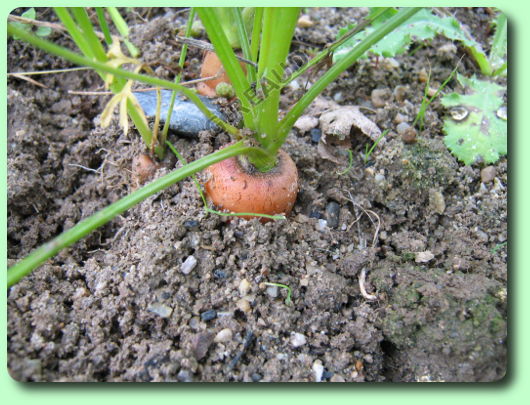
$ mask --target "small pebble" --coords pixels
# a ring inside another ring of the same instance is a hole
[[[482,240],[484,243],[488,242],[489,238],[488,234],[479,228],[477,227],[475,231],[478,238]]]
[[[402,102],[406,99],[408,91],[408,87],[403,85],[400,85],[396,86],[393,92],[394,97],[396,100],[397,101],[401,103]]]
[[[395,124],[400,124],[409,120],[409,117],[403,114],[399,113],[397,113],[393,120]]]
[[[335,374],[330,378],[330,382],[337,383],[341,382],[345,382],[345,379],[341,375]]]
[[[251,308],[249,301],[245,298],[240,298],[236,303],[237,308],[243,312],[246,313],[250,312]]]
[[[444,213],[446,208],[445,198],[441,192],[436,190],[431,190],[429,194],[429,199],[430,205],[436,213],[440,214],[440,215]]]
[[[323,219],[319,219],[316,224],[315,226],[318,231],[323,231],[327,229],[327,221]]]
[[[147,310],[158,315],[159,316],[163,318],[168,318],[172,313],[172,308],[164,304],[160,303],[151,303],[147,308]]]
[[[197,259],[192,255],[190,255],[183,263],[181,266],[181,271],[182,273],[187,275],[188,274],[196,267],[197,263]]]
[[[385,178],[384,174],[378,173],[374,176],[374,179],[376,183],[380,183],[384,182]]]
[[[291,90],[296,91],[300,89],[300,85],[298,81],[295,79],[296,80],[292,80],[288,85],[288,86]]]
[[[295,348],[301,347],[301,346],[305,345],[307,341],[305,335],[296,332],[291,334],[291,345]]]
[[[433,253],[429,251],[426,251],[422,252],[417,252],[415,256],[415,262],[418,263],[426,263],[430,261],[435,257]]]
[[[184,225],[185,228],[189,230],[194,230],[198,229],[199,225],[199,221],[192,219],[190,220],[186,220],[183,225]]]
[[[403,143],[408,144],[412,144],[416,142],[417,140],[417,132],[415,128],[413,127],[409,127],[401,136]]]
[[[310,130],[310,132],[311,142],[316,144],[317,143],[319,142],[321,138],[322,132],[319,128],[314,128]]]
[[[268,286],[266,290],[266,293],[272,298],[277,298],[278,296],[278,292],[279,290],[277,286]]]
[[[253,373],[251,376],[252,381],[254,382],[258,382],[262,380],[263,376],[261,374],[257,373]]]
[[[182,369],[178,372],[177,377],[178,381],[183,382],[193,382],[193,380],[192,375],[190,371],[185,369]]]
[[[484,183],[488,183],[493,181],[496,175],[496,168],[493,166],[488,166],[484,168],[480,171],[481,181]]]
[[[248,280],[246,279],[242,279],[240,283],[238,288],[240,296],[244,297],[245,296],[247,295],[250,290],[251,286]]]
[[[391,100],[392,96],[392,92],[388,89],[374,89],[371,94],[371,99],[373,106],[378,108],[383,107],[387,104],[387,102]]]
[[[215,278],[221,280],[228,278],[228,275],[224,270],[220,269],[215,269],[213,272],[214,279]]]
[[[344,101],[343,93],[342,92],[338,92],[333,95],[333,97],[334,101],[338,103]]]
[[[418,80],[422,83],[424,83],[428,81],[429,79],[429,75],[424,67],[418,74]]]
[[[304,15],[300,16],[297,22],[297,26],[301,28],[309,28],[313,26],[314,24],[314,23],[307,15]]]
[[[217,313],[214,309],[210,309],[210,310],[205,311],[200,314],[201,320],[206,322],[214,319],[217,317]]]
[[[321,382],[324,371],[324,367],[321,361],[321,360],[318,359],[314,361],[312,368],[315,377],[315,381],[317,382]]]
[[[198,361],[205,357],[208,350],[214,338],[213,334],[208,332],[199,333],[192,337],[192,348],[194,356]]]
[[[326,205],[326,215],[327,225],[331,228],[335,229],[338,227],[339,221],[339,217],[340,207],[338,203],[334,201],[332,201]]]
[[[411,125],[406,122],[401,122],[396,126],[396,130],[400,136],[407,132],[407,130],[411,127],[409,126]]]
[[[225,328],[218,332],[215,337],[214,340],[215,343],[219,343],[226,342],[232,340],[232,338],[233,334],[231,329],[227,328]]]
[[[441,46],[437,49],[437,55],[440,56],[444,57],[451,58],[457,53],[457,49],[456,45],[451,42],[448,43]]]
[[[394,58],[383,58],[383,60],[381,62],[381,67],[388,71],[394,71],[400,67],[400,64],[398,60]]]
[[[199,317],[195,316],[191,318],[190,319],[188,323],[191,329],[197,330],[198,329],[200,325],[200,321]]]

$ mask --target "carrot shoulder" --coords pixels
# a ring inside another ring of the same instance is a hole
[[[294,205],[298,191],[298,176],[296,165],[287,153],[280,150],[278,156],[278,163],[275,168],[268,172],[262,173],[241,163],[240,158],[236,157],[227,159],[211,166],[206,170],[209,177],[205,185],[207,195],[216,207],[222,210],[237,213],[255,213],[273,215],[283,214],[288,216]],[[252,217],[243,217],[248,219]]]

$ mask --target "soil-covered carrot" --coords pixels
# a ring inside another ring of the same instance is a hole
[[[273,169],[265,173],[260,172],[242,158],[238,157],[229,158],[205,169],[209,177],[205,185],[206,194],[216,207],[222,210],[237,213],[253,213],[273,215],[283,214],[287,215],[291,212],[298,193],[298,175],[296,166],[288,154],[281,149],[278,154],[278,163]],[[242,217],[250,220],[251,216],[243,216]],[[268,220],[262,217],[262,223]]]
[[[206,51],[201,68],[200,77],[202,78],[218,76],[216,79],[214,79],[199,83],[197,86],[197,91],[202,95],[208,97],[215,97],[216,94],[215,89],[218,84],[222,82],[230,83],[229,79],[223,68],[222,63],[214,52]]]
[[[202,95],[208,97],[216,97],[216,88],[219,83],[230,83],[230,79],[226,73],[220,60],[215,52],[207,51],[204,56],[201,68],[200,78],[215,77],[217,78],[198,83],[197,88],[197,92]],[[241,63],[241,65],[245,71],[245,63]]]
[[[146,154],[140,154],[133,159],[132,165],[133,181],[135,184],[135,186],[139,186],[145,183],[153,177],[156,172],[157,168],[157,164]]]

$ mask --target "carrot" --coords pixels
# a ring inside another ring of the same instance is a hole
[[[278,162],[275,168],[265,173],[260,172],[241,157],[233,157],[213,165],[206,169],[209,178],[205,184],[205,190],[208,197],[217,208],[234,213],[253,213],[273,215],[283,214],[288,215],[292,209],[298,193],[298,174],[295,163],[286,152],[280,150],[278,154]],[[242,216],[246,219],[251,219],[253,216]],[[261,218],[262,222],[267,222],[267,218]]]
[[[221,83],[230,83],[230,80],[224,69],[220,60],[215,52],[206,51],[203,60],[201,68],[200,77],[203,78],[212,77],[216,76],[216,79],[213,79],[198,83],[197,88],[197,92],[202,95],[208,97],[216,97],[216,86]],[[241,63],[241,65],[245,71],[245,63]]]
[[[156,163],[146,154],[141,153],[133,159],[132,166],[133,182],[136,188],[137,187],[149,181],[153,177],[156,172],[158,168]]]

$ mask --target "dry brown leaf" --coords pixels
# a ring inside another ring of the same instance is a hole
[[[324,113],[320,117],[320,123],[324,139],[326,135],[335,135],[341,140],[349,137],[352,126],[358,129],[364,134],[375,142],[380,137],[381,132],[377,125],[363,114],[360,111],[359,107],[355,106],[343,106]],[[384,139],[380,141],[383,143]]]

